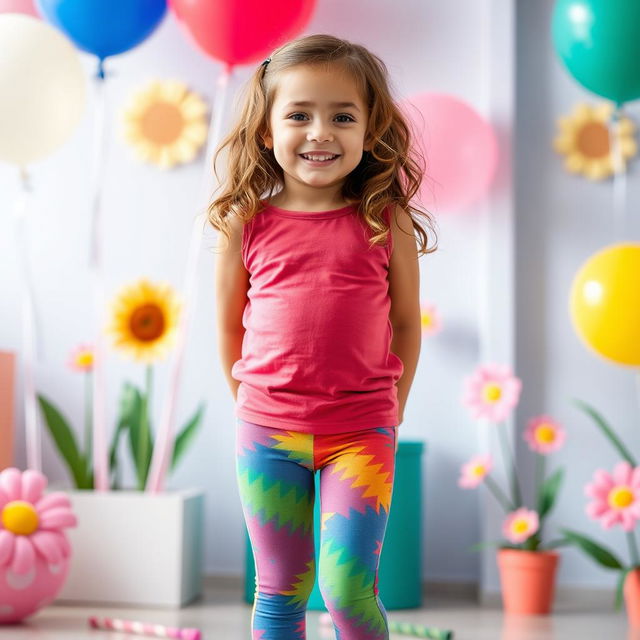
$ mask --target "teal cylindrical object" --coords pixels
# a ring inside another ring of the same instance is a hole
[[[400,441],[398,445],[392,502],[380,562],[378,586],[381,601],[387,610],[421,607],[422,602],[421,574],[422,560],[422,455],[426,445],[420,441]],[[255,569],[252,548],[247,534],[246,545],[245,602],[253,603],[255,587]],[[309,610],[326,610],[316,579],[308,604]],[[319,550],[320,534],[320,501],[316,499],[314,513],[314,537],[317,559]],[[315,473],[316,496],[319,496],[319,474]]]

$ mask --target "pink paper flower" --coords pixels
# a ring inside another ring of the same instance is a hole
[[[564,443],[566,435],[562,426],[552,418],[546,415],[541,415],[530,420],[523,436],[525,440],[533,451],[542,454],[548,454],[561,448]]]
[[[492,460],[490,456],[486,455],[480,455],[473,458],[461,467],[461,475],[458,481],[458,485],[462,488],[468,489],[477,487],[492,470]]]
[[[503,535],[511,542],[515,544],[519,544],[525,541],[539,530],[539,517],[536,511],[521,508],[509,514],[508,514],[503,523]]]
[[[592,518],[600,521],[603,529],[609,529],[619,523],[626,532],[633,530],[640,515],[640,467],[633,468],[627,461],[617,463],[611,475],[603,469],[596,470],[593,477],[593,482],[585,486],[585,495],[594,499],[586,507],[586,513]]]
[[[34,567],[37,553],[53,565],[70,556],[70,546],[62,529],[77,526],[76,518],[71,511],[69,499],[65,494],[57,492],[42,496],[48,480],[42,473],[34,470],[27,470],[23,473],[15,468],[8,468],[0,473],[0,567],[8,566],[15,574],[25,574]]]
[[[68,365],[72,370],[80,372],[89,372],[93,370],[94,358],[94,350],[92,345],[86,344],[80,344],[71,351],[68,362]]]
[[[490,364],[479,366],[473,374],[465,379],[463,396],[462,401],[464,406],[470,409],[475,419],[485,418],[493,422],[499,422],[505,420],[518,403],[521,389],[521,381],[513,375],[509,367],[505,365]]]
[[[424,303],[421,307],[421,319],[422,333],[425,335],[432,336],[440,332],[442,328],[442,322],[438,310],[434,304]]]

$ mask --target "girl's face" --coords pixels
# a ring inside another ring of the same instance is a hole
[[[368,120],[367,108],[351,77],[339,67],[310,66],[302,65],[290,69],[279,74],[269,121],[270,131],[264,140],[266,147],[273,149],[275,158],[284,173],[285,187],[294,197],[301,198],[318,196],[321,189],[323,198],[335,199],[349,173],[355,169],[361,160],[363,151],[372,148],[365,140]]]

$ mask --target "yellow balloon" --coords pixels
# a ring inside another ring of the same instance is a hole
[[[603,357],[622,365],[640,367],[640,243],[625,243],[610,246],[591,256],[578,272],[573,281],[570,297],[570,313],[576,332],[585,343]]]

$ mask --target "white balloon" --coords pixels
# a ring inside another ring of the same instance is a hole
[[[79,122],[84,110],[86,99],[86,84],[85,75],[75,48],[61,33],[49,25],[35,18],[19,14],[0,14],[0,161],[4,161],[23,167],[52,153],[70,137]]]

